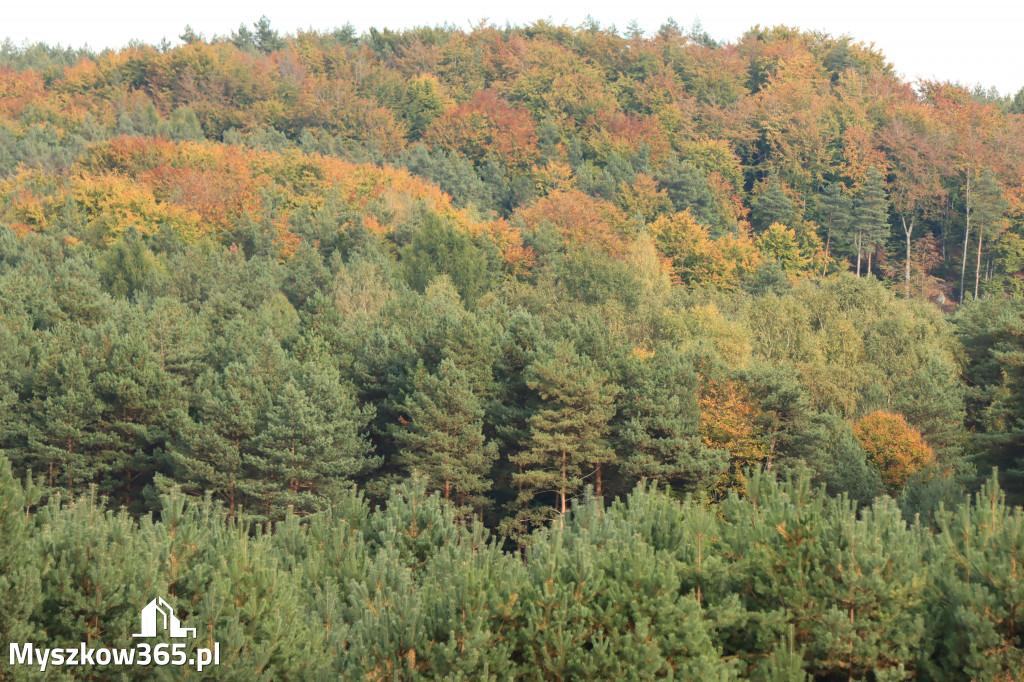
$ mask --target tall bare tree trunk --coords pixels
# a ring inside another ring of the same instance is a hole
[[[910,270],[911,248],[911,236],[913,231],[915,218],[912,217],[909,228],[904,218],[901,215],[901,220],[906,239],[906,256],[905,271],[906,297],[910,299]]]
[[[978,297],[979,291],[980,271],[983,239],[984,224],[979,225],[978,249],[977,254],[976,275],[975,282],[974,295],[975,301]]]
[[[960,285],[960,289],[959,304],[963,303],[966,266],[966,258],[970,225],[970,173],[969,169],[967,173],[966,194],[965,221],[965,227],[964,242],[962,256],[962,267]]]

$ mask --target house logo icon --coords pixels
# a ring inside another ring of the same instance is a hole
[[[181,638],[188,637],[191,632],[191,637],[196,638],[196,628],[183,628],[179,620],[174,614],[173,609],[163,598],[157,597],[144,607],[141,612],[142,633],[133,634],[133,638],[148,638],[157,636],[158,626],[162,628],[172,638]]]

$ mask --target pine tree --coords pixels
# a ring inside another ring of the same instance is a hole
[[[497,443],[485,442],[482,430],[484,411],[467,374],[458,368],[451,359],[444,359],[435,374],[428,373],[421,363],[413,379],[413,391],[406,398],[402,406],[403,417],[390,430],[399,451],[398,462],[406,471],[424,476],[429,489],[440,491],[446,500],[452,500],[463,506],[479,507],[487,503],[484,494],[491,486],[487,477],[497,454]]]
[[[834,240],[836,250],[850,248],[851,240],[850,230],[853,218],[853,201],[842,183],[834,182],[827,185],[817,197],[816,203],[819,221],[826,229],[825,251],[826,269],[829,254]]]
[[[96,330],[106,341],[103,358],[97,369],[93,383],[95,392],[107,407],[99,419],[96,429],[106,435],[106,441],[99,454],[107,463],[107,473],[99,486],[100,491],[119,501],[135,513],[142,513],[150,508],[152,503],[144,499],[144,491],[152,482],[155,473],[164,469],[164,451],[168,443],[180,429],[187,403],[187,392],[176,377],[165,370],[151,344],[141,315],[136,315],[136,309],[121,301],[117,309],[119,313],[116,324],[102,325]]]
[[[253,438],[254,451],[242,460],[252,472],[248,485],[260,488],[262,514],[272,518],[280,518],[287,507],[292,507],[296,513],[306,513],[322,509],[343,494],[356,477],[377,466],[381,461],[370,454],[372,449],[362,433],[373,416],[373,408],[360,408],[342,385],[337,371],[332,368],[308,363],[297,368],[272,399],[266,413],[264,426]]]
[[[470,235],[458,231],[434,213],[424,213],[423,225],[416,233],[412,241],[402,252],[402,265],[406,280],[413,289],[423,292],[438,275],[445,274],[449,276],[467,307],[475,307],[477,300],[491,287],[491,275],[487,268],[487,256]]]
[[[30,508],[38,503],[42,492],[33,478],[27,478],[25,487],[14,479],[9,461],[0,455],[0,550],[0,599],[4,605],[0,612],[0,638],[9,643],[33,641],[34,628],[29,617],[39,608],[42,597],[40,582],[40,558],[32,552],[32,526]],[[7,672],[0,672],[0,679],[9,679]]]
[[[756,406],[753,422],[758,439],[763,444],[765,470],[771,470],[777,467],[784,469],[797,460],[809,460],[815,456],[820,447],[820,434],[811,427],[815,414],[806,392],[798,380],[795,372],[788,367],[771,365],[767,363],[757,363],[744,373],[744,379],[748,387],[749,393]]]
[[[716,234],[724,232],[728,228],[717,206],[717,202],[705,175],[690,162],[673,156],[665,162],[655,176],[658,183],[665,191],[677,211],[682,212],[688,209],[698,221],[713,228]]]
[[[153,254],[146,248],[141,237],[133,230],[124,240],[118,242],[99,258],[101,280],[105,289],[114,296],[131,298],[138,292],[144,290],[150,282],[154,271]]]
[[[966,360],[963,364],[967,386],[966,425],[971,431],[972,449],[977,453],[974,458],[982,472],[998,466],[1001,482],[1009,500],[1015,504],[1024,503],[1024,302],[1019,298],[1006,298],[993,296],[970,302],[959,310],[955,320],[958,339],[965,352]]]
[[[704,487],[727,467],[726,452],[704,447],[699,433],[700,411],[698,400],[699,378],[687,361],[669,344],[660,344],[649,358],[631,354],[626,360],[619,383],[625,387],[619,397],[619,413],[616,418],[620,469],[631,481],[643,477],[678,485],[685,491],[694,491]]]
[[[974,299],[978,298],[981,279],[982,259],[983,249],[987,229],[990,242],[994,240],[999,234],[998,229],[1008,205],[1004,198],[995,173],[987,167],[979,176],[974,194],[975,198],[972,216],[977,227],[977,252],[975,268]]]
[[[832,413],[816,416],[814,429],[821,433],[821,448],[818,456],[812,457],[808,463],[815,472],[815,483],[824,484],[826,492],[832,496],[846,495],[861,506],[868,506],[882,491],[882,479],[878,468],[868,460],[866,453],[857,440],[850,422]]]
[[[714,623],[685,585],[685,565],[672,554],[678,548],[661,549],[643,533],[653,527],[655,534],[671,532],[664,519],[682,517],[677,508],[660,517],[640,509],[626,511],[617,506],[606,512],[603,500],[588,495],[582,504],[576,503],[565,525],[538,531],[526,555],[525,577],[522,587],[523,617],[515,637],[516,676],[546,679],[702,679],[735,679],[738,661],[723,658],[712,638]],[[694,539],[688,536],[683,544],[692,545]]]
[[[513,475],[513,482],[521,488],[517,505],[526,506],[541,492],[554,492],[554,513],[563,515],[569,510],[568,500],[581,492],[586,479],[593,479],[598,496],[603,492],[602,469],[615,460],[615,455],[606,438],[614,411],[614,399],[619,387],[609,382],[608,374],[587,357],[579,355],[570,343],[559,341],[544,349],[526,371],[526,384],[540,399],[539,409],[530,419],[530,448],[515,455],[512,462],[521,467],[521,472]]]
[[[777,223],[787,226],[795,225],[797,216],[793,202],[784,190],[782,182],[777,173],[773,172],[767,180],[765,180],[751,203],[754,225],[757,230],[762,231]]]
[[[870,258],[877,246],[883,245],[889,234],[890,230],[888,215],[889,205],[885,187],[885,177],[877,167],[872,167],[867,176],[866,181],[857,194],[854,205],[854,224],[852,228],[853,245],[857,255],[857,276],[861,275],[861,260],[864,253],[869,256],[868,274],[870,274]]]
[[[221,372],[209,370],[197,380],[192,401],[194,406],[191,418],[183,424],[180,436],[173,442],[169,453],[173,463],[173,481],[158,477],[159,486],[165,490],[174,482],[187,492],[198,493],[208,492],[226,504],[231,515],[240,513],[242,505],[247,506],[247,473],[245,460],[254,450],[253,438],[261,430],[272,398],[265,382],[253,364],[231,363]]]
[[[805,669],[817,679],[863,677],[871,671],[897,679],[905,676],[903,670],[919,665],[927,649],[923,604],[928,584],[924,552],[929,538],[919,529],[909,531],[896,504],[889,499],[875,505],[859,517],[848,500],[827,498],[813,492],[806,472],[785,483],[777,483],[771,476],[757,471],[750,477],[745,497],[732,495],[720,506],[722,535],[715,549],[723,555],[743,556],[722,571],[724,582],[707,591],[711,604],[733,595],[755,619],[740,618],[722,628],[725,650],[739,651],[754,664],[783,638],[779,636],[792,625],[796,645],[802,647]]]
[[[931,575],[935,576],[929,614],[929,635],[937,644],[937,654],[927,668],[935,679],[972,680],[1009,680],[1017,676],[1024,665],[1024,640],[1021,620],[1024,613],[1024,587],[1020,578],[1020,568],[1024,563],[1024,518],[1019,507],[1015,509],[1008,506],[993,474],[971,502],[965,502],[953,509],[943,509],[935,514],[939,530],[931,559]]]
[[[131,646],[131,634],[137,631],[139,609],[157,595],[169,594],[158,547],[148,546],[135,521],[128,513],[107,511],[93,490],[68,503],[54,498],[39,512],[36,522],[45,530],[36,534],[31,549],[46,562],[39,572],[43,605],[33,617],[50,641],[83,642],[94,648]]]
[[[100,419],[107,407],[95,392],[93,363],[89,345],[81,346],[82,338],[62,333],[50,337],[45,349],[46,354],[38,364],[34,395],[30,401],[30,416],[24,436],[26,446],[16,464],[44,475],[47,485],[76,493],[86,490],[90,482],[97,482],[110,464],[99,454],[111,441],[110,436],[97,429]]]
[[[515,464],[516,455],[529,447],[529,418],[537,408],[538,398],[526,384],[525,371],[536,357],[539,348],[543,346],[546,338],[541,320],[522,308],[516,308],[503,316],[499,338],[496,344],[499,354],[494,366],[496,396],[487,409],[485,426],[498,444],[500,455],[493,472],[495,482],[494,497],[495,503],[507,507],[516,493],[511,481],[514,472],[522,472],[522,466]],[[521,528],[514,520],[508,520],[502,528],[506,535],[517,534]]]
[[[494,367],[501,351],[498,343],[499,327],[485,315],[467,312],[461,319],[457,327],[451,330],[442,350],[443,357],[464,373],[473,394],[485,410],[498,393],[494,375]]]
[[[311,584],[303,568],[318,563],[317,556],[297,567],[273,539],[236,517],[227,518],[225,511],[205,501],[193,501],[173,490],[159,500],[162,511],[160,523],[142,522],[138,531],[139,564],[160,567],[159,580],[148,589],[165,595],[187,627],[197,627],[197,638],[185,640],[186,656],[194,659],[196,647],[212,647],[215,641],[219,644],[221,662],[196,676],[200,679],[322,679],[328,656],[317,637],[325,624],[316,624],[309,618],[317,587],[335,583],[330,579]],[[155,669],[161,680],[180,678],[181,668]],[[138,607],[125,610],[132,627],[137,627]],[[329,628],[344,629],[344,623],[330,623]],[[358,556],[359,547],[351,544],[347,548]],[[340,513],[335,519],[344,528]]]

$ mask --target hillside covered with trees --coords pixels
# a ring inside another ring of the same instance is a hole
[[[1014,98],[942,82],[903,83],[880,52],[852,40],[782,27],[753,29],[728,45],[667,22],[655,36],[588,25],[312,32],[281,36],[265,21],[210,40],[187,28],[178,47],[137,45],[101,53],[5,43],[0,49],[0,582],[2,639],[129,644],[138,611],[155,589],[227,652],[209,679],[811,679],[1019,679],[1024,667],[1024,415],[1024,90]]]

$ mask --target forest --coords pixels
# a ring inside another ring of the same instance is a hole
[[[1024,97],[949,82],[907,82],[873,45],[789,27],[756,27],[728,44],[669,20],[658,32],[552,24],[278,33],[266,19],[208,38],[187,27],[178,42],[101,50],[0,44],[0,641],[130,647],[142,606],[161,595],[198,635],[188,650],[220,642],[221,664],[202,671],[153,667],[145,679],[580,680],[1016,680],[1024,678],[1024,106]],[[69,667],[43,672],[0,664],[0,679],[139,679],[139,669]]]

